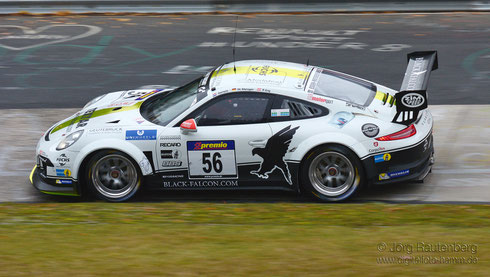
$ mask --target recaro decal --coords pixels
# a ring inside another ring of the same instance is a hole
[[[291,124],[278,132],[268,139],[265,148],[254,148],[252,151],[252,155],[259,155],[263,160],[258,170],[252,171],[249,173],[256,175],[261,178],[265,179],[269,178],[268,174],[272,173],[276,168],[280,170],[288,183],[292,185],[291,175],[287,164],[284,159],[285,154],[288,150],[291,141],[299,126],[291,129]]]

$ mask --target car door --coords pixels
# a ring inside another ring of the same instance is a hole
[[[246,187],[263,186],[266,179],[254,174],[260,167],[262,159],[253,149],[264,147],[272,134],[270,127],[266,120],[266,114],[271,108],[273,97],[262,93],[247,93],[242,92],[223,95],[211,100],[184,119],[195,119],[198,131],[182,134],[182,140],[185,144],[185,154],[187,158],[188,178],[194,186],[207,187]]]

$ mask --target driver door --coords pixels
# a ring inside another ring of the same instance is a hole
[[[266,115],[270,110],[273,97],[269,95],[258,93],[234,93],[217,97],[191,114],[187,119],[194,118],[197,124],[197,132],[184,132],[181,139],[185,144],[185,154],[187,158],[188,179],[206,187],[246,187],[263,186],[266,179],[260,177],[253,173],[259,169],[263,159],[258,155],[254,155],[254,148],[264,148],[272,133],[270,126],[266,121]]]

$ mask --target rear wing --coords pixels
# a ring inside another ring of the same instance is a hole
[[[437,51],[423,51],[419,52],[414,52],[407,55],[408,63],[404,78],[399,92],[395,94],[396,109],[397,113],[391,122],[409,125],[417,119],[419,111],[427,108],[427,86],[431,71],[436,70],[438,67]]]

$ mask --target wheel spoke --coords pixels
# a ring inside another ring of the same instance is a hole
[[[313,186],[318,192],[327,196],[335,197],[341,195],[349,190],[355,182],[354,175],[354,168],[351,162],[344,154],[337,152],[325,152],[316,156],[311,163],[309,171],[310,181]]]
[[[137,182],[138,174],[132,162],[125,157],[118,154],[110,154],[104,157],[103,157],[97,161],[92,169],[91,179],[96,190],[102,195],[110,199],[119,199],[132,192],[137,188]]]

